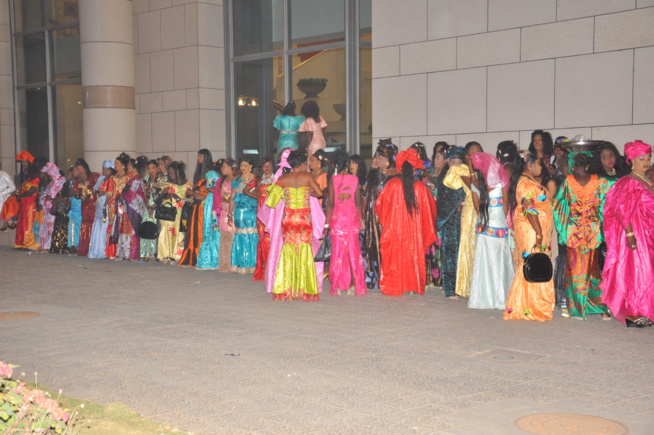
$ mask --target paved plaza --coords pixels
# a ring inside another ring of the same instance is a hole
[[[21,366],[20,371],[38,372],[38,381],[71,396],[103,403],[122,402],[148,418],[201,434],[489,434],[526,434],[514,424],[520,417],[542,413],[576,413],[602,417],[623,424],[631,435],[654,434],[654,328],[639,330],[594,316],[585,322],[558,316],[546,323],[502,321],[500,311],[467,309],[465,301],[446,300],[436,289],[423,296],[385,297],[376,292],[364,297],[329,297],[327,287],[319,303],[273,302],[261,283],[251,281],[251,277],[148,263],[143,264],[20,252],[0,246],[0,312],[38,311],[38,317],[0,322],[0,360]],[[568,426],[562,434],[595,433]]]

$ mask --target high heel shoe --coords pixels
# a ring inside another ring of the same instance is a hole
[[[643,328],[644,327],[651,327],[652,325],[652,321],[647,318],[643,316],[640,317],[634,320],[626,319],[626,326],[629,327]]]

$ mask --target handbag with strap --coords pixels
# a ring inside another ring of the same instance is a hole
[[[152,240],[157,239],[159,235],[159,229],[157,223],[151,220],[146,220],[141,222],[138,229],[138,236],[143,239]]]
[[[331,243],[331,239],[329,234],[322,239],[322,242],[314,258],[314,262],[326,262],[330,260],[332,249]]]
[[[169,202],[167,202],[157,207],[155,214],[155,218],[159,220],[166,221],[175,221],[177,213],[177,210],[175,206]]]
[[[548,282],[552,279],[553,271],[552,263],[550,257],[544,253],[532,253],[524,258],[523,273],[527,281],[533,283],[539,283]]]

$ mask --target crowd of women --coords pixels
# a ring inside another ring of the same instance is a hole
[[[461,147],[438,141],[429,154],[420,141],[403,151],[386,139],[379,142],[369,167],[361,157],[338,152],[328,159],[323,142],[312,148],[308,159],[295,142],[280,150],[277,163],[265,158],[257,165],[251,158],[213,160],[210,151],[200,149],[192,179],[187,178],[185,164],[163,156],[155,160],[123,154],[102,163],[102,174],[94,173],[82,158],[63,172],[54,164],[21,151],[21,184],[16,191],[10,178],[0,174],[1,228],[16,227],[16,249],[140,262],[152,260],[196,269],[249,274],[262,281],[274,300],[317,300],[328,278],[330,295],[365,295],[371,288],[396,297],[409,292],[423,294],[429,288],[440,287],[447,298],[465,300],[470,308],[503,310],[504,319],[550,320],[558,303],[562,316],[583,319],[592,313],[636,327],[651,326],[654,314],[654,175],[651,169],[651,146],[639,140],[625,144],[625,159],[612,143],[603,142],[593,151],[573,151],[565,137],[553,141],[549,133],[539,130],[533,132],[528,151],[520,151],[513,141],[503,141],[489,154],[476,141]],[[548,254],[556,269],[550,281],[534,282],[523,272],[523,260],[536,251]]]

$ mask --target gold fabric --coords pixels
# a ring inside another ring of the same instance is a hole
[[[475,209],[472,197],[473,193],[463,181],[461,177],[469,177],[469,167],[465,164],[450,167],[443,183],[447,188],[456,189],[462,188],[466,195],[462,208],[460,240],[459,246],[455,293],[460,296],[469,298],[476,245],[476,227],[478,215]]]

